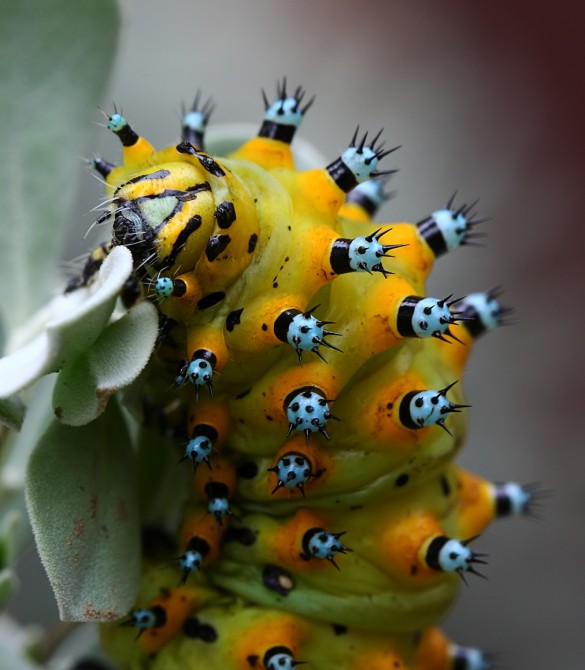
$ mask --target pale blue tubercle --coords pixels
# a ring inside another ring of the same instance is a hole
[[[438,564],[443,571],[451,573],[468,570],[471,566],[473,555],[473,551],[457,539],[449,539],[443,546],[440,551],[438,557]]]
[[[502,307],[496,299],[490,296],[489,292],[480,292],[467,295],[460,303],[460,308],[463,309],[468,305],[472,307],[478,314],[483,326],[488,330],[495,328],[500,324],[500,316],[502,311]]]
[[[418,393],[411,399],[409,407],[409,412],[414,423],[421,427],[426,427],[434,425],[448,414],[453,404],[447,399],[445,395],[435,390],[426,390]]]
[[[450,209],[443,209],[433,212],[431,215],[437,226],[440,229],[448,251],[451,251],[459,247],[465,240],[468,229],[468,221],[462,213],[457,213]]]
[[[289,453],[282,456],[276,464],[275,471],[278,481],[287,488],[294,488],[300,484],[303,485],[307,482],[311,474],[311,464],[302,454]]]
[[[135,610],[132,614],[132,625],[136,628],[141,630],[145,630],[156,626],[156,616],[151,610],[147,609],[141,609]]]
[[[322,323],[312,315],[306,316],[303,314],[297,314],[292,320],[288,328],[287,335],[287,342],[296,349],[307,350],[311,350],[323,340],[324,334],[323,326],[318,324]]]
[[[173,282],[171,278],[165,277],[159,277],[155,283],[155,291],[157,295],[162,298],[167,298],[171,296],[173,291]]]
[[[352,173],[358,182],[363,182],[369,179],[372,172],[376,169],[378,162],[377,154],[371,147],[365,146],[361,148],[352,146],[344,150],[341,155],[341,160]]]
[[[303,115],[300,109],[299,101],[292,97],[282,100],[278,100],[268,107],[264,115],[264,120],[284,125],[298,127],[302,124]]]
[[[384,257],[384,246],[380,243],[376,237],[367,238],[367,236],[357,237],[350,242],[348,254],[350,266],[353,270],[371,272],[380,262],[380,258]]]
[[[205,131],[207,124],[207,118],[206,114],[201,111],[194,110],[190,110],[183,116],[182,121],[182,125],[187,128],[195,132],[202,133]]]
[[[508,482],[503,484],[499,485],[500,490],[505,494],[510,505],[510,513],[514,515],[522,515],[529,509],[529,505],[533,498],[532,493],[519,484],[514,482]]]
[[[108,125],[108,129],[114,132],[118,132],[124,128],[127,124],[125,117],[117,113],[111,115],[109,119]]]
[[[338,552],[343,552],[344,548],[337,535],[327,531],[320,531],[311,537],[307,544],[308,550],[312,557],[323,559],[333,559]]]
[[[419,301],[414,307],[412,319],[412,327],[415,333],[419,337],[430,337],[435,335],[435,333],[444,334],[448,331],[449,324],[453,322],[453,317],[448,307],[445,303],[434,298],[427,297]]]
[[[476,648],[462,647],[458,645],[453,645],[452,657],[456,659],[459,664],[457,667],[461,667],[462,670],[489,670],[493,667],[490,663],[484,652]]]
[[[361,193],[373,203],[377,208],[382,206],[385,201],[387,196],[384,194],[383,183],[380,179],[368,179],[360,183],[352,190],[352,193]]]
[[[287,653],[278,653],[273,655],[272,655],[266,664],[266,670],[294,670],[295,664],[293,657]]]
[[[195,571],[199,569],[202,563],[203,558],[200,552],[195,550],[187,550],[179,559],[179,565],[184,571],[189,572]]]
[[[207,508],[209,513],[213,515],[217,518],[221,518],[229,514],[230,510],[229,501],[225,498],[216,497],[210,500]]]
[[[315,432],[320,430],[324,427],[331,416],[327,402],[321,395],[314,391],[306,391],[300,393],[293,397],[286,409],[287,417],[291,425],[299,431],[306,431]]]
[[[185,457],[193,462],[194,466],[198,465],[210,456],[213,449],[213,445],[210,439],[202,435],[200,435],[193,438],[189,441],[185,450]]]
[[[213,375],[213,369],[209,362],[202,358],[199,358],[192,361],[189,365],[187,371],[187,377],[195,386],[202,386],[209,383]]]

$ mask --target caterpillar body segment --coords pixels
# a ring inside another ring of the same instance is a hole
[[[138,392],[146,421],[174,437],[178,475],[190,479],[175,551],[158,577],[146,559],[141,600],[130,620],[143,632],[134,644],[126,627],[104,628],[105,646],[124,668],[146,670],[170,667],[254,670],[287,670],[305,662],[324,669],[485,670],[490,662],[480,651],[451,644],[434,627],[454,604],[462,582],[487,570],[480,533],[497,517],[532,514],[542,494],[538,487],[491,483],[458,468],[453,462],[464,443],[469,406],[463,393],[464,368],[477,339],[509,318],[496,290],[462,296],[428,296],[425,285],[436,260],[473,241],[478,220],[473,205],[454,205],[454,198],[418,222],[374,223],[374,215],[387,196],[381,162],[389,153],[378,136],[356,131],[348,147],[325,167],[297,171],[290,144],[311,102],[301,88],[288,90],[285,80],[266,104],[258,134],[224,158],[204,150],[204,133],[214,105],[198,96],[183,117],[180,144],[157,151],[116,113],[109,124],[123,144],[124,164],[118,167],[96,159],[94,168],[106,179],[110,206],[99,222],[112,224],[112,241],[96,250],[69,289],[87,285],[112,246],[126,245],[134,256],[134,300],[150,300],[162,315],[159,343]]]

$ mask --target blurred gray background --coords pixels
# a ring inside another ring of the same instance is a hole
[[[583,567],[585,495],[582,484],[585,461],[581,425],[584,404],[581,300],[584,232],[582,224],[585,135],[582,127],[585,77],[582,48],[584,4],[562,0],[552,3],[487,3],[380,0],[274,1],[123,0],[123,29],[117,64],[108,94],[100,104],[108,112],[115,101],[138,130],[160,148],[177,140],[181,102],[189,104],[198,87],[217,101],[213,122],[260,121],[262,110],[260,87],[273,94],[275,80],[286,74],[291,85],[301,84],[317,98],[300,131],[331,160],[345,147],[357,123],[376,132],[383,125],[389,146],[403,145],[383,166],[401,169],[389,185],[397,194],[385,207],[381,221],[417,220],[443,205],[456,188],[461,199],[481,198],[479,213],[494,219],[482,227],[489,235],[484,249],[461,249],[439,261],[429,288],[429,294],[462,293],[503,285],[504,303],[516,307],[519,324],[492,333],[478,344],[464,380],[471,408],[469,443],[459,462],[491,480],[541,481],[556,494],[546,503],[545,522],[516,519],[496,523],[476,545],[489,553],[488,581],[472,580],[444,627],[457,642],[500,652],[502,667],[517,670],[548,668],[575,670],[583,667],[582,621],[585,580]],[[69,256],[78,254],[81,237],[95,216],[88,212],[102,196],[101,185],[82,174]],[[119,160],[118,140],[104,131],[96,134],[95,148],[109,159]],[[84,243],[93,247],[95,236]]]

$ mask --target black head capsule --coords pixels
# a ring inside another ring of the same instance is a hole
[[[432,337],[447,341],[446,336],[458,341],[457,337],[450,331],[449,326],[455,324],[459,321],[465,321],[466,317],[460,312],[451,311],[450,307],[462,301],[462,299],[450,300],[451,295],[441,300],[428,297],[408,296],[402,300],[399,306],[397,318],[397,332],[404,337],[417,337],[421,338]]]
[[[276,86],[276,101],[270,104],[264,90],[262,90],[265,112],[262,124],[257,136],[276,140],[290,144],[298,127],[301,125],[304,115],[313,103],[315,98],[311,97],[306,104],[302,106],[305,92],[301,86],[297,87],[292,95],[288,94],[286,88],[286,77]]]
[[[370,144],[366,146],[367,136],[367,131],[358,143],[359,126],[355,132],[349,147],[343,152],[340,157],[326,167],[327,172],[342,191],[348,193],[360,183],[374,177],[390,174],[396,171],[376,171],[378,162],[384,157],[398,148],[383,151],[384,142],[377,144],[382,131],[381,129]]]
[[[380,243],[381,238],[392,229],[379,229],[366,236],[357,237],[353,239],[339,238],[333,242],[330,254],[330,263],[334,272],[338,274],[344,274],[352,272],[366,272],[370,274],[377,272],[381,273],[385,278],[391,273],[384,268],[381,259],[393,256],[387,252],[405,245],[391,245]]]
[[[192,105],[188,112],[183,110],[181,132],[181,139],[204,151],[204,135],[211,115],[215,109],[215,105],[212,98],[208,98],[200,108],[201,91],[198,90]]]
[[[477,204],[477,200],[469,205],[465,204],[456,209],[453,206],[455,193],[449,201],[445,209],[438,210],[416,224],[420,234],[427,243],[437,258],[463,245],[473,245],[473,240],[484,235],[472,231],[475,226],[488,220],[487,218],[480,219],[475,217],[473,210]]]
[[[325,362],[327,362],[318,349],[320,345],[336,351],[342,351],[325,340],[325,336],[339,336],[339,334],[326,329],[325,326],[333,322],[320,321],[311,313],[319,307],[318,305],[305,312],[295,309],[283,310],[276,319],[273,327],[275,336],[282,342],[290,344],[295,350],[301,366],[303,362],[302,357],[303,351],[311,351]]]

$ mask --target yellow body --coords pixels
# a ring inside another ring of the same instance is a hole
[[[433,627],[447,613],[457,595],[459,577],[430,567],[424,557],[434,538],[447,536],[465,540],[479,533],[496,516],[491,485],[455,467],[453,461],[465,438],[465,414],[452,414],[446,421],[451,434],[434,425],[413,430],[401,422],[399,409],[402,399],[414,390],[441,389],[461,378],[474,339],[462,324],[452,328],[464,344],[402,336],[397,325],[399,305],[408,296],[422,296],[435,256],[415,225],[408,223],[374,225],[362,207],[344,203],[345,194],[325,169],[297,172],[287,143],[257,136],[226,159],[213,159],[212,172],[201,162],[210,158],[199,150],[188,154],[174,147],[155,152],[145,140],[124,153],[124,165],[108,175],[108,193],[120,203],[144,202],[145,217],[168,216],[139,261],[144,299],[156,300],[160,313],[177,321],[170,342],[163,341],[158,354],[161,363],[143,383],[152,389],[169,388],[178,364],[200,349],[214,354],[213,398],[187,384],[173,391],[184,409],[190,436],[198,425],[210,426],[218,433],[209,468],[202,462],[196,471],[178,545],[180,554],[193,536],[203,537],[211,547],[202,568],[164,604],[174,612],[168,630],[145,633],[136,646],[129,631],[108,625],[104,630],[104,645],[125,669],[265,670],[261,660],[269,647],[281,645],[318,670],[449,670],[449,645]],[[358,271],[338,276],[329,260],[335,241],[369,235],[380,228],[392,228],[383,241],[405,246],[383,261],[390,277]],[[305,311],[317,305],[316,318],[333,324],[339,351],[320,347],[327,364],[307,350],[300,365],[294,348],[278,338],[273,324],[284,310]],[[320,390],[339,421],[328,421],[328,436],[287,432],[286,398],[303,386]],[[351,551],[336,557],[339,570],[327,560],[303,556],[303,538],[312,527],[345,533],[343,541]],[[291,450],[308,458],[313,474],[304,489],[279,487],[274,467]],[[225,483],[237,514],[220,524],[205,510],[205,484],[211,481]],[[182,571],[146,567],[140,607],[149,607],[156,586],[175,586]],[[180,622],[193,614],[218,631],[215,643],[183,636]],[[184,295],[157,299],[151,285],[161,276],[185,281]],[[286,595],[263,584],[266,565],[284,570],[283,583],[293,586]],[[228,227],[219,227],[218,206],[227,201],[234,205],[236,218]],[[224,249],[210,260],[210,239],[231,238]],[[193,216],[201,220],[179,249],[177,243]],[[229,536],[233,527],[249,530],[250,543]],[[463,402],[461,383],[449,395],[452,402]],[[161,195],[168,191],[187,193],[197,187],[195,196]],[[210,306],[204,302],[209,294],[223,296]],[[148,662],[142,650],[159,652]],[[198,600],[195,593],[203,588],[208,596]]]

